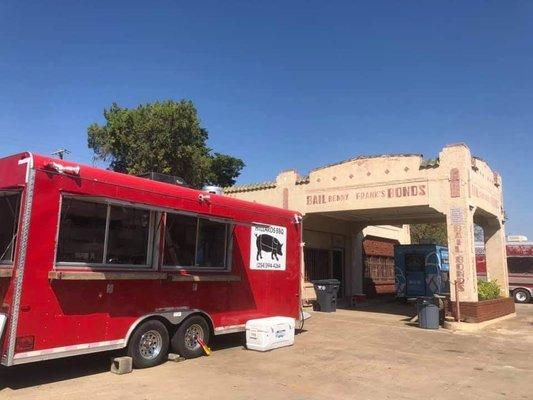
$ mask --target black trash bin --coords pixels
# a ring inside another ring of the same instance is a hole
[[[336,279],[324,279],[322,280],[318,280],[312,281],[316,293],[318,306],[316,311],[327,312],[335,312],[336,310],[337,293],[340,285],[340,281]]]
[[[440,316],[439,303],[439,299],[432,297],[418,297],[417,300],[417,306],[419,325],[420,328],[429,329],[439,329]]]

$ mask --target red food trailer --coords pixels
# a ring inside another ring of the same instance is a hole
[[[301,214],[166,183],[118,173],[29,153],[23,153],[0,159],[0,333],[1,363],[6,366],[101,351],[126,348],[136,367],[148,367],[163,362],[169,349],[189,358],[202,355],[197,338],[206,342],[214,335],[243,331],[247,320],[275,316],[300,317],[301,241]]]

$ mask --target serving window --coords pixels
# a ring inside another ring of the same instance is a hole
[[[106,232],[108,206],[107,204],[84,201],[71,198],[63,198],[61,213],[57,254],[57,262],[94,263],[100,264],[104,262],[104,248]]]
[[[204,268],[226,268],[226,255],[229,225],[227,223],[223,223],[201,218],[199,218],[198,223],[199,224],[196,254],[196,266]]]
[[[198,218],[185,215],[175,214],[166,214],[166,220],[164,242],[164,256],[163,261],[164,265],[190,267],[195,266],[196,250],[197,226]]]
[[[148,262],[148,247],[150,223],[150,211],[120,206],[110,206],[109,225],[107,240],[106,263],[110,264],[133,265],[146,265]]]
[[[231,238],[232,225],[225,221],[196,216],[167,213],[164,234],[163,267],[169,269],[225,270],[230,266]]]
[[[104,202],[92,201],[69,197],[63,197],[62,201],[56,260],[57,265],[103,267],[118,267],[151,268],[152,211],[127,205],[113,204],[108,204]]]
[[[232,224],[225,220],[204,217],[194,214],[176,213],[161,209],[126,204],[100,199],[88,199],[64,195],[62,199],[56,256],[57,267],[103,269],[156,269],[157,264],[168,270],[224,271],[229,269],[232,246]]]
[[[21,193],[11,192],[4,191],[0,193],[0,263],[5,264],[12,265],[16,246],[20,208]]]

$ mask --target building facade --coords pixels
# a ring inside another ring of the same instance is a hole
[[[460,301],[477,301],[477,285],[474,242],[474,221],[484,229],[488,276],[502,284],[502,296],[508,296],[507,267],[506,263],[502,179],[483,159],[472,156],[468,147],[462,143],[444,147],[436,159],[426,160],[420,155],[415,154],[360,157],[314,169],[305,178],[293,170],[281,172],[274,181],[225,188],[224,193],[229,196],[299,211],[304,215],[303,225],[304,233],[304,298],[312,298],[314,294],[308,281],[333,276],[341,281],[340,295],[349,298],[362,294],[373,295],[393,290],[393,277],[392,250],[395,243],[409,243],[409,223],[445,222],[448,230],[448,245],[450,253],[450,279],[457,282]]]

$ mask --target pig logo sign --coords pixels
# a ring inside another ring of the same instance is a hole
[[[275,226],[253,225],[251,229],[250,265],[251,270],[269,270],[284,271],[286,268],[286,255],[287,231],[285,227]]]

